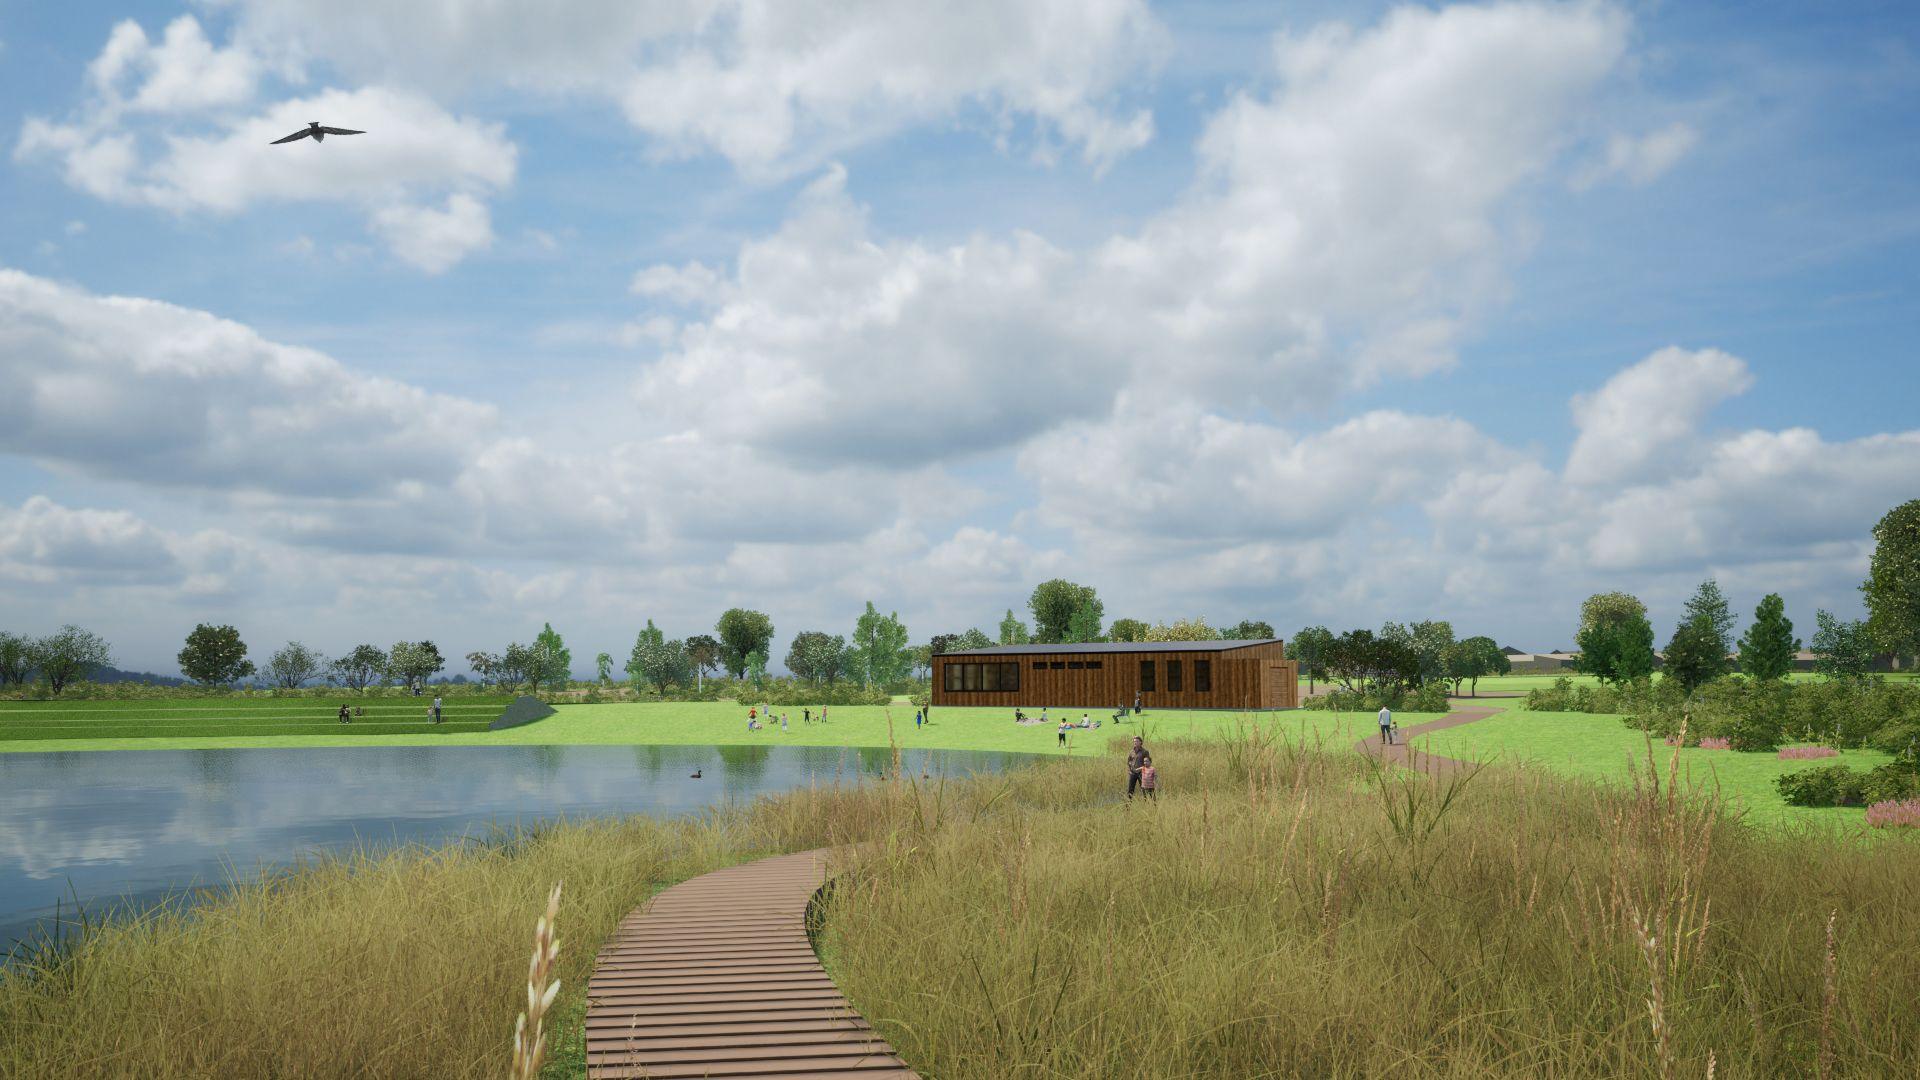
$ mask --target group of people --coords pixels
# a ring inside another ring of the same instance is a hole
[[[364,716],[364,711],[363,707],[356,706],[351,709],[346,703],[341,703],[337,715],[338,722],[343,724],[351,723],[353,716]],[[428,711],[430,719],[433,724],[440,724],[443,720],[443,702],[441,697],[436,694]]]
[[[750,707],[747,718],[747,731],[752,732],[766,730],[776,725],[784,732],[789,730],[789,713],[783,710],[776,715],[769,703]],[[828,706],[823,705],[819,711],[819,715],[815,717],[811,708],[803,708],[802,713],[803,724],[828,723]]]

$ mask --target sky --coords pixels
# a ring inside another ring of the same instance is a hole
[[[291,639],[336,655],[361,642],[434,639],[450,657],[559,629],[584,674],[599,650],[623,658],[649,618],[675,638],[703,632],[736,604],[772,616],[776,663],[797,631],[848,633],[867,602],[901,615],[914,639],[996,623],[1053,576],[1095,586],[1109,617],[1345,628],[1436,617],[1529,651],[1570,647],[1582,597],[1619,588],[1645,599],[1662,641],[1697,583],[1714,576],[1742,615],[1777,591],[1804,638],[1819,607],[1856,617],[1875,521],[1919,492],[1920,10],[1907,3],[1148,4],[1142,0],[976,0],[954,3],[270,0],[57,5],[0,2],[0,628],[37,635],[74,622],[105,635],[120,667],[165,672],[195,622],[235,624],[259,658]],[[268,145],[313,120],[366,134]]]

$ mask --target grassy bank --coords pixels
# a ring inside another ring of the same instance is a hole
[[[1414,773],[1379,776],[1343,742],[1319,753],[1303,745],[1317,732],[1240,724],[1187,740],[1155,739],[1166,790],[1158,804],[1120,803],[1115,757],[1067,757],[998,777],[805,789],[691,822],[630,821],[559,826],[509,843],[321,862],[181,912],[105,928],[42,965],[0,972],[0,1076],[499,1076],[524,992],[529,933],[551,883],[562,879],[560,1045],[577,1047],[582,987],[594,953],[620,917],[664,883],[759,855],[870,839],[826,909],[826,954],[855,1002],[926,1076],[1703,1076],[1710,1054],[1722,1075],[1815,1075],[1824,1055],[1833,1075],[1909,1075],[1920,1068],[1919,969],[1920,843],[1841,844],[1819,831],[1748,830],[1705,801],[1518,770],[1488,770],[1456,790]]]
[[[789,708],[789,729],[745,730],[747,708],[728,702],[628,703],[560,706],[556,715],[528,725],[495,732],[454,729],[454,699],[449,699],[448,723],[419,730],[325,721],[306,734],[272,734],[246,720],[183,737],[159,721],[142,721],[129,733],[121,725],[89,727],[75,721],[53,738],[32,738],[24,727],[9,735],[13,725],[35,723],[44,732],[45,715],[17,712],[16,703],[0,702],[0,753],[77,750],[448,745],[764,745],[886,747],[893,741],[915,748],[1002,751],[1045,754],[1099,752],[1114,731],[1133,734],[1143,728],[1162,737],[1210,734],[1247,721],[1247,714],[1211,711],[1153,711],[1116,727],[1107,720],[1111,710],[1064,710],[1076,722],[1083,713],[1103,723],[1098,729],[1073,731],[1063,750],[1052,726],[1013,724],[1008,708],[934,708],[932,724],[915,729],[912,705],[830,707],[828,724],[803,724],[800,708]],[[1274,721],[1301,735],[1337,741],[1351,731],[1350,742],[1366,733],[1359,717],[1302,711],[1272,714]],[[215,723],[229,714],[190,709],[171,723]],[[398,709],[424,709],[419,699],[402,699]],[[49,703],[25,702],[17,708],[47,708]],[[1404,713],[1403,724],[1427,718]],[[102,703],[80,702],[75,709],[95,707]],[[368,714],[385,702],[369,701]]]
[[[1369,1076],[1894,1076],[1920,1073],[1920,968],[1910,961],[1920,941],[1920,846],[1909,836],[1878,844],[1838,844],[1821,832],[1752,831],[1726,820],[1709,800],[1671,800],[1660,786],[1598,787],[1528,770],[1483,771],[1459,789],[1405,773],[1377,782],[1357,754],[1312,755],[1245,744],[1234,752],[1162,745],[1168,791],[1156,805],[1097,804],[1070,813],[1024,805],[915,836],[858,863],[830,906],[826,950],[842,988],[912,1065],[944,1080],[966,1077]],[[1111,763],[1070,762],[1047,766],[1067,790],[1111,782]]]
[[[1428,752],[1458,759],[1509,764],[1523,763],[1574,777],[1617,783],[1630,783],[1635,764],[1644,764],[1647,740],[1642,732],[1626,726],[1618,715],[1530,711],[1512,706],[1487,719],[1421,736],[1417,745]],[[1686,747],[1678,753],[1684,776],[1697,784],[1714,787],[1732,808],[1766,824],[1822,822],[1857,826],[1864,819],[1865,809],[1854,807],[1794,807],[1784,801],[1774,784],[1784,773],[1821,765],[1844,764],[1864,770],[1892,761],[1892,755],[1869,749],[1846,750],[1837,757],[1823,760],[1782,760],[1773,752],[1743,752]],[[1501,707],[1499,702],[1487,702],[1486,707]]]
[[[404,734],[435,736],[461,732],[483,732],[513,698],[466,695],[445,699],[442,724],[434,725],[429,716],[430,697],[309,698],[211,697],[201,700],[0,700],[0,748],[10,744],[112,744],[139,739],[143,748],[155,748],[145,740],[261,739],[294,736],[343,736],[371,743]],[[360,710],[348,724],[338,722],[337,711],[342,701]]]

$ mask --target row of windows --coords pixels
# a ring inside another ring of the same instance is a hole
[[[944,690],[951,692],[965,692],[969,691],[990,692],[1018,691],[1020,687],[1020,665],[1016,662],[997,662],[993,663],[949,663],[944,666]]]
[[[944,665],[944,690],[951,692],[1007,692],[1020,690],[1020,664],[1016,662],[992,662],[988,663],[948,663]],[[1211,660],[1198,659],[1193,662],[1193,691],[1200,693],[1211,693]],[[1164,660],[1166,691],[1183,692],[1184,669],[1182,660]],[[1139,661],[1139,690],[1154,693],[1157,689],[1157,665],[1152,659]],[[1076,669],[1101,669],[1102,661],[1035,661],[1035,670]]]

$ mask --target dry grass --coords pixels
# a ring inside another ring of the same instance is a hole
[[[1761,833],[1734,822],[1710,793],[1676,788],[1677,764],[1651,750],[1635,787],[1604,789],[1513,769],[1437,781],[1403,772],[1374,774],[1357,755],[1311,753],[1247,731],[1236,746],[1162,743],[1154,748],[1168,781],[1157,805],[1082,801],[1070,813],[1014,801],[995,814],[909,835],[856,861],[834,895],[823,933],[836,978],[910,1063],[937,1077],[1400,1076],[1882,1076],[1920,1074],[1920,966],[1910,961],[1920,943],[1920,845],[1835,843],[1830,835]],[[1061,792],[1116,790],[1115,762],[1073,762],[1046,767]]]
[[[1441,780],[1376,766],[1348,750],[1296,747],[1257,725],[1209,742],[1154,741],[1163,784],[1158,803],[1123,803],[1117,759],[1065,760],[991,779],[820,786],[691,822],[595,822],[557,827],[499,844],[329,860],[243,887],[189,916],[176,911],[98,931],[57,959],[0,974],[0,1077],[498,1076],[512,1057],[515,1017],[529,997],[525,922],[563,879],[568,943],[531,982],[565,986],[545,1016],[549,1077],[579,1073],[582,995],[595,950],[624,914],[663,884],[761,854],[858,843],[824,913],[821,947],[850,995],[912,1064],[938,1077],[1907,1075],[1919,1073],[1920,844],[1900,829],[1873,844],[1749,829],[1730,819],[1710,794],[1676,788],[1676,764],[1649,760],[1633,788],[1595,787],[1518,769]]]

